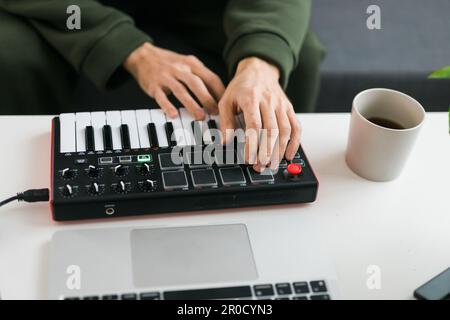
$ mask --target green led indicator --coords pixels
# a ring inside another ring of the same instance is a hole
[[[139,163],[140,162],[142,163],[145,162],[151,162],[152,160],[152,156],[148,154],[144,155],[138,155],[137,159]]]

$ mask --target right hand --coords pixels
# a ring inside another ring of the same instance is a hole
[[[131,73],[144,91],[150,96],[154,98],[165,114],[172,118],[177,116],[178,113],[176,108],[170,101],[166,95],[172,93],[180,102],[193,116],[197,120],[202,120],[206,117],[203,109],[189,93],[189,90],[207,110],[211,114],[218,114],[218,102],[224,93],[225,88],[220,78],[194,56],[177,54],[177,53],[157,47],[149,43],[145,43],[130,54],[125,61],[123,65],[126,70]]]

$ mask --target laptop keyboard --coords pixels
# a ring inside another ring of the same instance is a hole
[[[64,300],[163,300],[195,300],[218,299],[250,299],[273,300],[331,300],[325,280],[318,280],[316,281],[287,282],[272,284],[264,284],[229,287],[198,289],[176,291],[168,291],[160,292],[156,291],[137,293],[130,293],[86,296],[78,297],[68,297]]]

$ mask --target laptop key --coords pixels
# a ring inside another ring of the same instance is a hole
[[[309,287],[307,282],[295,282],[294,284],[293,282],[294,291],[295,293],[300,294],[305,294],[310,292]]]
[[[121,300],[137,300],[137,294],[132,293],[128,293],[126,294],[122,294],[121,296]]]
[[[83,300],[98,300],[100,299],[99,296],[87,296],[83,297]]]
[[[310,282],[311,288],[313,292],[325,292],[327,291],[327,287],[326,286],[325,281],[321,280],[317,281],[312,281]]]
[[[273,286],[270,284],[266,284],[264,285],[255,285],[254,288],[255,295],[258,297],[267,296],[272,296],[275,294],[274,291]]]
[[[330,296],[325,294],[326,295],[311,295],[310,298],[312,300],[330,300]]]
[[[143,300],[160,300],[161,298],[161,296],[159,292],[145,292],[140,294],[140,299]]]
[[[288,283],[279,283],[275,285],[276,289],[278,295],[288,295],[292,294],[292,292],[291,285]]]
[[[106,295],[102,296],[102,300],[118,300],[118,295],[113,294],[111,295]]]
[[[163,296],[165,300],[192,300],[215,299],[221,299],[244,298],[248,298],[252,297],[252,294],[250,286],[241,286],[237,287],[214,288],[193,290],[173,291],[164,292]]]
[[[291,299],[293,300],[308,300],[308,297],[306,296],[296,296]]]

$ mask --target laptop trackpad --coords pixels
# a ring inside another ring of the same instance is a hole
[[[150,229],[136,229],[131,231],[131,246],[134,284],[139,287],[152,287],[157,286],[184,285],[214,282],[249,281],[257,279],[257,271],[247,230],[245,225],[216,225],[208,226]]]

